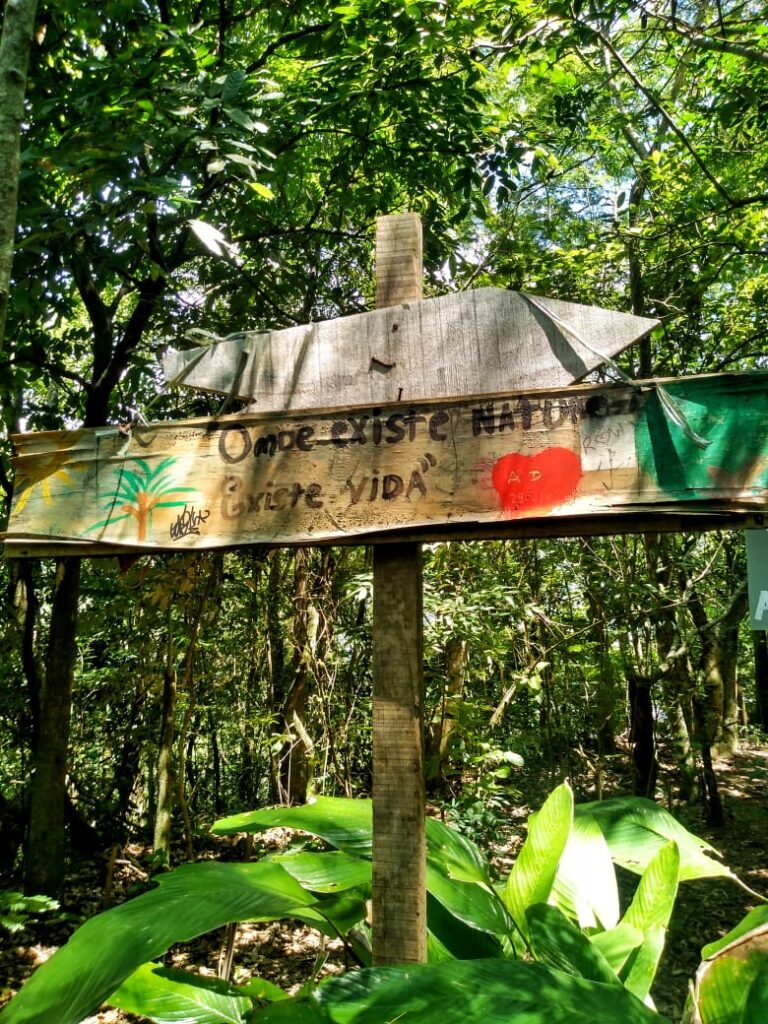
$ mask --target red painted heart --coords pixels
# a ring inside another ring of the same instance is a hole
[[[508,453],[497,460],[492,469],[492,483],[499,496],[503,509],[508,512],[518,512],[533,509],[550,509],[567,501],[573,497],[582,475],[580,459],[576,453],[561,447],[552,447],[532,456],[521,453]]]

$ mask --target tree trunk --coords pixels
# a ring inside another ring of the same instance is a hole
[[[763,731],[768,731],[768,633],[764,631],[752,631],[755,666],[755,686],[758,721]]]
[[[632,749],[632,758],[635,794],[654,799],[658,769],[655,753],[655,726],[650,683],[647,678],[632,673],[628,679],[628,689],[631,719],[630,724],[630,741]]]
[[[427,780],[430,790],[444,792],[450,771],[452,734],[458,724],[464,684],[467,660],[467,641],[453,637],[446,643],[444,653],[445,680],[437,713],[426,735],[428,746],[426,757],[427,763]]]
[[[28,840],[25,863],[25,888],[27,893],[43,893],[54,895],[60,892],[65,877],[66,855],[66,837],[65,832],[67,799],[66,784],[68,748],[73,690],[80,573],[80,559],[64,558],[57,561],[52,603],[50,630],[40,708],[39,737],[30,792],[30,814]]]
[[[170,615],[169,611],[166,661],[163,680],[160,735],[156,769],[156,798],[154,833],[154,852],[164,858],[166,865],[170,865],[171,834],[174,793],[173,749],[174,745],[176,708],[177,684],[174,662]]]
[[[294,558],[294,609],[293,616],[294,662],[293,680],[284,701],[281,714],[287,737],[280,754],[280,785],[282,801],[289,805],[302,804],[306,802],[311,776],[311,756],[314,748],[304,723],[309,686],[313,639],[310,635],[310,602],[308,579],[309,551],[300,548],[296,550]]]
[[[2,351],[9,298],[15,236],[18,197],[20,140],[29,57],[33,38],[37,0],[6,0],[3,12],[2,34],[0,38],[0,166],[2,170],[0,177],[0,351]]]

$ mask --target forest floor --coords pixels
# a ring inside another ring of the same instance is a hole
[[[684,825],[719,849],[725,862],[749,888],[768,897],[768,787],[768,749],[751,747],[715,764],[727,817],[725,827],[714,829],[704,824],[700,805],[692,804],[670,808]],[[12,936],[0,931],[0,1007],[6,1002],[35,968],[53,953],[82,921],[105,908],[105,898],[114,905],[147,882],[140,848],[130,848],[119,852],[109,893],[105,894],[106,863],[82,865],[70,879],[58,912]],[[682,884],[670,927],[666,948],[653,993],[658,1010],[672,1022],[680,1020],[690,978],[699,964],[701,947],[730,930],[757,901],[729,879],[709,879]],[[293,992],[312,977],[344,972],[349,966],[341,942],[329,940],[310,929],[289,924],[243,925],[237,927],[232,977],[236,983],[257,975]],[[524,837],[527,815],[540,804],[556,780],[531,772],[515,778],[515,796],[504,810],[503,843],[495,842],[493,851],[503,869],[507,869]],[[224,929],[170,951],[165,963],[215,977],[226,939]],[[123,1024],[140,1019],[109,1008],[88,1019],[89,1024]],[[279,845],[285,838],[277,829],[254,846],[254,853]],[[614,779],[606,777],[606,795],[624,792],[620,770]],[[595,798],[588,785],[577,785],[577,799]],[[230,843],[221,853],[229,859],[239,854]]]

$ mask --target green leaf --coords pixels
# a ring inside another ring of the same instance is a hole
[[[225,818],[216,822],[210,830],[217,835],[230,835],[242,832],[257,833],[273,827],[291,828],[309,833],[323,839],[331,845],[349,854],[370,858],[372,843],[372,806],[370,800],[353,800],[342,798],[320,797],[313,803],[295,807],[282,807],[262,809]]]
[[[440,904],[453,915],[469,927],[490,933],[499,937],[508,936],[514,932],[514,924],[502,901],[492,888],[481,883],[457,881],[449,878],[428,861],[427,868],[427,889]]]
[[[542,903],[528,908],[526,914],[532,950],[536,958],[551,967],[582,978],[611,985],[620,985],[619,979],[597,947],[556,908]]]
[[[436,819],[428,818],[425,824],[428,862],[453,879],[490,885],[490,876],[487,862],[477,846],[470,839]]]
[[[317,853],[304,851],[272,857],[272,861],[281,864],[283,868],[305,888],[317,893],[332,893],[354,888],[362,885],[369,886],[371,881],[371,865],[369,861],[354,857],[340,851]]]
[[[1,1024],[76,1024],[98,1007],[140,965],[163,954],[173,943],[185,941],[235,920],[273,920],[291,916],[293,912],[317,902],[280,865],[264,862],[245,864],[211,862],[183,866],[156,878],[157,887],[85,922],[49,960],[43,963],[0,1015]]]
[[[311,906],[300,908],[293,912],[292,916],[309,924],[331,937],[346,935],[350,929],[365,919],[367,915],[367,906],[364,899],[345,894],[323,898]]]
[[[725,955],[719,957],[707,967],[698,987],[697,1001],[701,1024],[759,1024],[768,1018],[768,957],[763,953],[753,953],[743,959]]]
[[[508,909],[519,927],[525,931],[525,913],[527,908],[536,903],[546,902],[550,895],[558,866],[570,833],[573,814],[573,800],[570,788],[564,783],[551,793],[538,813],[530,816],[528,824],[528,835],[507,880],[505,899]]]
[[[632,901],[623,919],[623,923],[642,932],[644,937],[642,945],[630,955],[621,974],[625,986],[639,998],[644,999],[649,995],[663,951],[667,928],[674,905],[678,887],[680,858],[677,843],[671,842],[661,849],[643,874]]]
[[[753,1021],[763,1021],[768,1020],[768,961],[765,962],[752,982],[748,990],[743,1019],[745,1023]]]
[[[218,979],[201,977],[185,971],[170,969],[154,963],[146,963],[132,974],[108,1000],[109,1004],[131,1013],[142,1015],[159,1024],[242,1024],[245,1015],[252,1005],[251,999],[236,988]]]
[[[271,200],[275,198],[274,192],[267,186],[260,182],[254,181],[248,183],[248,186],[255,192],[264,199]]]
[[[550,902],[559,907],[566,915],[576,919],[582,928],[599,928],[608,929],[616,925],[619,919],[619,900],[615,872],[609,848],[597,821],[592,817],[576,815],[554,881]]]
[[[619,973],[631,954],[642,945],[644,938],[643,933],[635,928],[624,923],[620,923],[614,928],[607,931],[594,934],[589,937],[592,944],[598,949],[615,973]]]
[[[490,932],[479,930],[476,925],[468,925],[450,911],[428,891],[427,895],[428,939],[428,962],[436,962],[451,958],[462,959],[499,958],[503,957],[503,947],[497,936]]]
[[[475,960],[446,962],[399,968],[377,968],[355,972],[322,983],[313,997],[334,1024],[382,1024],[395,1021],[399,1024],[461,1024],[481,1021],[485,1024],[567,1024],[660,1024],[661,1019],[621,987],[601,984],[574,977],[539,964],[516,961]]]
[[[717,852],[710,844],[691,833],[663,808],[652,801],[638,797],[617,797],[601,801],[576,805],[575,817],[591,817],[596,821],[604,835],[613,860],[622,867],[641,875],[658,851],[670,841],[677,843],[680,855],[680,881],[708,877],[734,877],[731,870],[708,855]]]

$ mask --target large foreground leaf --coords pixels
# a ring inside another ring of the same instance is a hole
[[[357,800],[341,798],[319,797],[313,803],[295,807],[266,808],[221,819],[214,824],[211,830],[215,835],[230,835],[242,832],[255,833],[276,827],[290,828],[306,832],[319,837],[338,849],[359,857],[370,858],[372,845],[372,804],[370,800]]]
[[[249,864],[203,863],[183,866],[157,878],[157,887],[84,923],[52,958],[42,964],[0,1015],[3,1024],[76,1024],[93,1011],[130,975],[145,962],[161,956],[173,943],[185,941],[235,920],[271,920],[290,916],[293,911],[316,902],[279,864],[262,862]]]
[[[620,987],[587,981],[541,965],[516,961],[474,960],[446,962],[403,968],[376,968],[348,974],[321,984],[308,1002],[283,1003],[253,1016],[254,1024],[282,1021],[288,1024],[318,1020],[340,1024],[461,1024],[614,1024],[663,1024],[662,1019]],[[312,1004],[321,1010],[321,1017],[312,1013]]]
[[[558,865],[550,900],[568,916],[576,919],[582,928],[597,928],[610,929],[618,923],[620,910],[615,870],[609,849],[602,831],[594,817],[583,815],[575,815],[565,849]]]
[[[727,935],[704,949],[705,958],[696,974],[693,997],[699,1016],[695,1019],[703,1024],[757,1024],[768,1020],[768,908],[762,906],[753,910]]]
[[[538,812],[529,818],[527,837],[508,877],[505,894],[506,904],[519,929],[527,930],[525,912],[530,905],[548,901],[559,863],[570,834],[573,815],[573,801],[571,789],[564,783],[552,792]]]
[[[319,797],[313,803],[295,807],[266,808],[221,819],[212,826],[212,833],[219,835],[233,835],[241,832],[255,833],[275,827],[291,828],[308,833],[322,839],[344,853],[370,860],[372,849],[372,804],[371,800],[324,797]],[[428,859],[449,877],[459,880],[490,883],[487,863],[477,846],[455,830],[430,817],[425,823]]]
[[[605,838],[614,862],[635,873],[641,874],[663,846],[672,840],[677,844],[680,856],[680,881],[709,877],[735,877],[730,869],[709,855],[718,853],[713,846],[691,833],[663,808],[652,801],[641,797],[617,797],[600,801],[576,805],[575,817],[591,817],[597,822]]]
[[[185,971],[169,969],[153,963],[143,965],[129,977],[109,999],[110,1005],[148,1018],[156,1024],[241,1024],[252,1005],[251,999],[226,982],[213,978],[204,978]]]
[[[625,986],[639,998],[644,999],[649,995],[662,954],[668,926],[678,889],[680,856],[676,843],[670,842],[661,848],[645,870],[629,907],[622,920],[623,924],[643,933],[643,942],[630,956],[621,974]]]
[[[610,985],[621,985],[618,977],[598,948],[556,908],[545,904],[535,904],[526,911],[532,951],[538,960],[565,973]]]
[[[242,832],[255,832],[274,827],[293,828],[321,838],[338,849],[340,853],[286,855],[278,861],[309,889],[331,891],[370,881],[372,841],[372,801],[322,797],[311,804],[297,807],[268,808],[224,819],[213,825],[213,831],[220,835]],[[473,842],[434,818],[425,821],[427,849],[427,890],[444,908],[470,928],[501,936],[507,935],[514,926],[505,907],[491,886],[487,863]],[[447,948],[455,948],[451,941]]]

